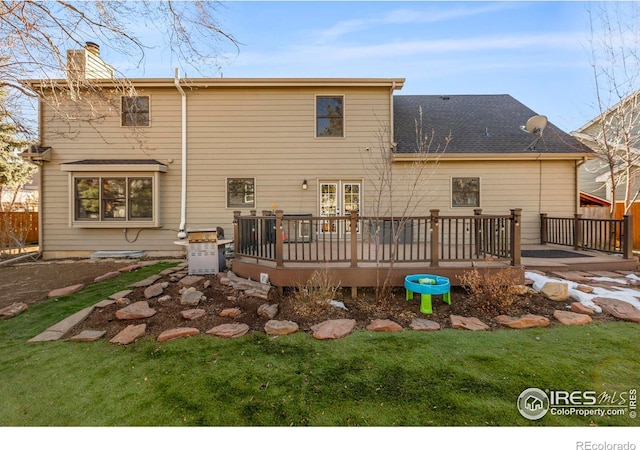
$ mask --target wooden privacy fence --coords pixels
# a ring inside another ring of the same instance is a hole
[[[0,248],[4,249],[20,247],[29,244],[38,242],[38,212],[0,212]]]
[[[442,262],[467,262],[491,260],[506,261],[515,266],[520,266],[520,231],[521,209],[513,209],[509,215],[484,215],[479,208],[470,216],[439,216],[439,210],[431,210],[429,216],[404,218],[359,216],[354,212],[347,216],[319,217],[308,215],[287,215],[280,211],[264,211],[260,217],[253,210],[249,216],[242,216],[239,211],[234,212],[234,235],[236,255],[275,262],[277,267],[292,263],[342,263],[349,267],[396,263],[423,262],[434,268]]]
[[[541,244],[549,243],[574,247],[574,249],[593,250],[622,255],[626,259],[633,258],[633,217],[627,214],[621,219],[603,219],[583,218],[581,214],[575,214],[574,217],[564,218],[549,217],[545,214],[541,214],[540,228]]]

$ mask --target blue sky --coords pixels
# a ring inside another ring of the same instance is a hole
[[[403,77],[407,80],[400,94],[509,94],[566,131],[573,131],[596,115],[593,81],[589,52],[588,2],[497,2],[369,1],[347,2],[305,1],[265,2],[233,1],[224,3],[220,11],[220,26],[242,43],[238,54],[228,47],[222,49],[229,52],[221,70],[223,77]],[[159,48],[149,53],[144,69],[119,67],[127,76],[171,77],[178,64],[170,59],[168,52]],[[220,72],[205,65],[204,69],[182,68],[189,76],[221,76]]]

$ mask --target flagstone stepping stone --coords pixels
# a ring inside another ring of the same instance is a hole
[[[148,301],[138,301],[117,311],[115,316],[120,320],[131,320],[147,318],[151,317],[156,314],[156,310],[149,307]]]
[[[570,310],[575,313],[591,315],[593,315],[595,311],[591,308],[579,302],[572,302],[570,306]]]
[[[174,339],[197,335],[201,332],[196,328],[180,327],[172,329],[161,332],[156,341],[163,342]]]
[[[596,305],[600,306],[602,310],[615,317],[623,320],[636,322],[640,323],[640,310],[636,309],[634,306],[627,302],[615,299],[609,298],[598,297],[592,300]]]
[[[112,300],[117,300],[121,298],[123,298],[130,294],[134,290],[122,290],[124,291],[120,291],[109,296],[108,298]]]
[[[181,314],[184,319],[191,320],[195,320],[205,315],[206,314],[206,310],[201,308],[197,309],[193,309],[182,311]]]
[[[131,272],[139,269],[143,267],[144,267],[144,265],[139,263],[138,264],[134,264],[123,267],[118,269],[119,272],[123,273],[127,272]]]
[[[95,308],[103,309],[115,303],[117,303],[113,300],[102,300],[94,305]]]
[[[414,318],[409,326],[412,330],[417,331],[437,331],[441,329],[441,326],[437,322],[422,318]]]
[[[84,288],[84,284],[75,284],[77,285],[73,285],[65,287],[50,291],[48,295],[48,298],[52,298],[57,297],[68,295],[78,292]]]
[[[152,275],[147,278],[135,283],[130,285],[130,287],[145,287],[149,286],[153,284],[157,281],[162,278],[162,276],[157,274],[153,275]]]
[[[246,334],[249,330],[249,325],[242,323],[232,323],[230,324],[222,324],[214,327],[207,331],[206,330],[206,334],[213,335],[218,337],[229,338],[237,338],[242,336]]]
[[[464,329],[474,331],[480,331],[487,330],[491,327],[474,317],[466,317],[455,315],[450,315],[451,324],[453,328],[460,329]]]
[[[181,279],[178,283],[180,286],[189,287],[194,287],[204,279],[205,278],[201,276],[189,275]]]
[[[146,324],[141,324],[137,325],[129,325],[110,340],[109,342],[116,344],[127,345],[133,342],[143,335],[146,331]]]
[[[593,287],[581,284],[576,286],[576,290],[589,294],[593,293],[594,289]]]
[[[297,332],[299,328],[298,324],[292,321],[284,320],[286,321],[268,320],[264,326],[265,332],[270,335],[286,335],[291,334]]]
[[[568,287],[568,283],[550,281],[545,283],[540,291],[540,293],[544,295],[551,300],[560,302],[569,299]]]
[[[263,304],[258,307],[257,314],[262,317],[265,317],[269,319],[274,319],[276,316],[278,312],[278,305],[276,304]]]
[[[0,319],[6,319],[14,317],[28,309],[28,304],[20,302],[16,302],[0,310]]]
[[[592,322],[590,315],[584,314],[568,311],[556,310],[553,315],[559,322],[565,325],[581,325],[586,324]]]
[[[505,315],[501,315],[494,318],[495,321],[500,324],[507,327],[517,329],[522,329],[538,327],[544,327],[549,326],[550,322],[548,318],[542,316],[530,314],[527,314],[520,317],[513,317]]]
[[[234,318],[239,317],[242,313],[241,309],[236,307],[237,308],[227,308],[222,310],[219,314],[220,317],[227,317]]]
[[[53,325],[43,332],[28,341],[29,343],[36,342],[53,341],[62,338],[67,332],[87,318],[94,310],[94,306],[90,306],[79,311]]]
[[[315,339],[322,340],[339,339],[351,333],[356,325],[356,321],[353,319],[334,319],[322,322],[311,327],[311,330]]]
[[[94,279],[94,283],[98,283],[104,281],[118,277],[121,273],[122,272],[116,271],[112,271],[114,272],[109,272],[97,277]]]
[[[391,320],[385,319],[373,319],[367,327],[365,328],[370,331],[391,332],[397,332],[403,330],[402,326],[395,322]]]
[[[181,297],[180,303],[183,305],[193,306],[197,306],[200,301],[204,296],[202,292],[198,291],[195,288],[191,287],[182,292]]]
[[[94,330],[85,330],[80,333],[74,336],[69,339],[70,341],[79,342],[92,342],[97,340],[103,337],[106,333],[106,331]]]

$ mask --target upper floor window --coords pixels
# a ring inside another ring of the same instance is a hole
[[[467,177],[465,178],[452,178],[452,207],[480,207],[480,180],[476,177]]]
[[[255,207],[255,178],[229,178],[227,181],[227,208],[251,208]]]
[[[344,111],[343,107],[344,99],[342,96],[316,96],[316,137],[344,137]]]
[[[149,96],[135,96],[133,97],[122,97],[122,103],[121,126],[150,126],[150,107]]]

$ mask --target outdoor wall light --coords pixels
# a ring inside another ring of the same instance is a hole
[[[308,188],[308,184],[306,179],[304,179],[302,184],[302,188],[303,190],[307,190]]]

